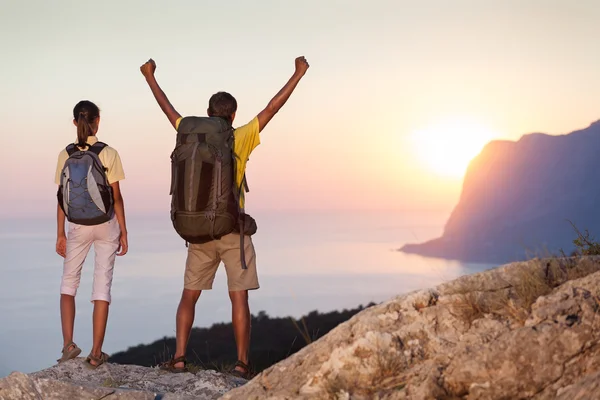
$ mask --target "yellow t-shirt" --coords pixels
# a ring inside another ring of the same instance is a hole
[[[125,179],[125,175],[120,157],[117,151],[113,147],[107,146],[99,153],[99,158],[105,168],[107,168],[107,179],[110,185],[111,184],[119,181]],[[68,158],[68,154],[65,148],[59,153],[55,177],[55,182],[58,186],[60,183],[60,178],[65,162]],[[89,136],[87,142],[90,146],[99,141],[96,136]]]
[[[243,179],[247,162],[251,153],[260,143],[258,118],[256,117],[247,124],[235,129],[234,134],[234,152],[236,156],[236,187],[238,191],[242,184]],[[244,197],[245,191],[242,189],[240,199],[240,208],[244,208],[245,201]],[[176,129],[178,129],[181,118],[176,121]]]

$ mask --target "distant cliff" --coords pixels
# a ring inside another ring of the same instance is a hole
[[[400,251],[430,256],[477,262],[508,262],[556,252],[561,248],[568,253],[573,249],[572,239],[576,236],[570,221],[578,227],[600,235],[600,121],[582,130],[559,136],[554,136],[538,133],[525,135],[518,141],[491,141],[470,164],[466,174],[460,199],[446,224],[442,237],[420,244],[407,244]]]

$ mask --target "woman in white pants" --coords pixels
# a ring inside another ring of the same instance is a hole
[[[98,141],[96,137],[100,120],[99,109],[94,103],[85,100],[78,103],[73,110],[74,124],[77,128],[77,141],[60,152],[58,159],[55,182],[59,187],[59,204],[57,208],[57,235],[56,252],[64,258],[60,304],[63,341],[62,357],[57,362],[63,362],[78,356],[82,351],[73,341],[75,313],[75,297],[80,281],[82,266],[93,243],[95,251],[95,258],[93,287],[91,300],[94,304],[93,319],[93,346],[85,362],[88,367],[95,368],[107,361],[109,357],[102,350],[111,299],[111,288],[115,257],[125,255],[128,250],[127,233],[123,200],[118,182],[125,178],[119,154],[115,149]],[[85,210],[91,203],[91,213],[100,213],[102,218],[83,222],[72,216],[78,212],[85,216]],[[90,166],[86,176],[80,179],[74,177],[75,170],[69,168],[73,165],[80,170],[86,161]],[[91,200],[86,200],[83,206],[81,202],[85,194],[94,199],[103,201],[111,207],[98,206]],[[67,234],[65,234],[65,219],[69,219],[69,226]],[[107,185],[96,184],[94,176]],[[94,175],[90,172],[95,165]]]

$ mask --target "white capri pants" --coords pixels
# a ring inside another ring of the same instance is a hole
[[[91,301],[101,300],[111,303],[111,290],[115,257],[119,247],[120,235],[120,227],[115,217],[109,221],[99,225],[88,226],[69,223],[67,236],[66,255],[64,262],[63,273],[61,285],[61,294],[75,296],[80,283],[82,267],[92,244],[94,245],[95,255],[93,286]]]

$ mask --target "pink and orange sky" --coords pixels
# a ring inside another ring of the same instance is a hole
[[[263,1],[5,1],[0,1],[0,44],[2,85],[0,92],[0,177],[3,183],[1,216],[52,215],[55,209],[54,169],[58,152],[76,136],[71,120],[71,109],[81,98],[95,101],[103,111],[99,137],[120,151],[128,178],[122,184],[129,214],[167,212],[169,205],[170,153],[174,144],[174,133],[139,73],[139,66],[151,56],[157,62],[159,82],[181,115],[204,115],[210,95],[219,90],[229,91],[239,100],[238,125],[246,122],[262,109],[293,72],[293,59],[304,54],[312,65],[293,97],[262,134],[262,143],[251,157],[247,172],[251,189],[247,203],[248,210],[386,209],[450,211],[459,196],[462,172],[469,159],[490,138],[518,139],[522,134],[537,131],[558,134],[581,128],[600,118],[600,53],[596,42],[600,34],[600,3],[590,0],[483,1],[479,0],[377,1],[308,0],[303,2]]]

